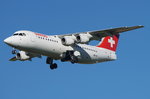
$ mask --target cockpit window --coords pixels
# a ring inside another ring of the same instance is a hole
[[[23,34],[21,33],[19,33],[19,36],[23,36]]]
[[[24,33],[16,33],[14,34],[12,35],[14,36],[18,36],[16,35],[21,36],[26,36],[26,34]]]
[[[22,36],[26,36],[26,34],[25,33],[21,33],[24,35]]]
[[[19,33],[15,33],[15,34],[12,35],[14,36],[19,35],[17,34]]]

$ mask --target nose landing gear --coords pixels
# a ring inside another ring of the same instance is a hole
[[[12,54],[17,54],[16,48],[15,50],[13,47]]]
[[[50,64],[50,69],[53,69],[51,70],[56,69],[58,68],[56,67],[58,67],[56,63],[53,63],[53,59],[52,59],[49,57],[47,57],[46,62],[48,64]]]

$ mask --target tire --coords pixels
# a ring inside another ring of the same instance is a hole
[[[57,64],[55,62],[53,65],[54,69],[58,68],[57,67]]]
[[[53,63],[51,66],[50,64],[50,69],[53,70],[54,68]]]
[[[57,64],[55,63],[50,65],[50,69],[52,69],[52,70],[57,68]]]

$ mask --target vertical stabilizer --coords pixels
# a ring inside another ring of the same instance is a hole
[[[115,52],[117,48],[119,37],[119,33],[118,35],[115,35],[111,36],[113,37],[109,36],[102,38],[102,40],[98,46],[97,44],[97,47],[104,48]]]

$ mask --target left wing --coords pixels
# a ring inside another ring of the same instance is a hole
[[[17,61],[18,60],[16,56],[12,57],[14,58],[9,59],[9,61]]]
[[[41,55],[33,53],[29,53],[24,51],[19,51],[19,52],[15,54],[17,55],[12,58],[8,60],[11,61],[17,61],[18,60],[23,61],[30,60],[35,57],[41,58]]]

